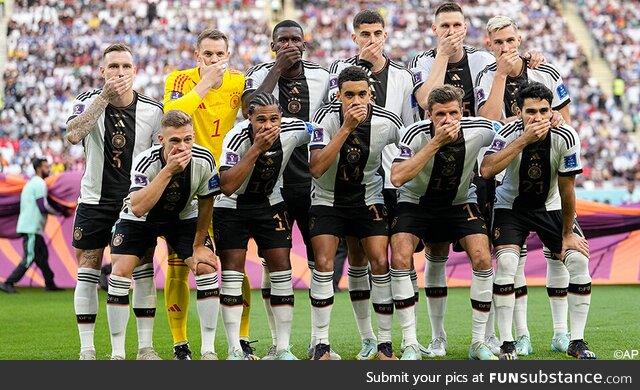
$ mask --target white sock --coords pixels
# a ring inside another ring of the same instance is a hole
[[[274,317],[270,301],[271,291],[271,287],[270,276],[268,268],[264,259],[262,259],[262,277],[261,286],[263,302],[267,316],[268,324],[272,339],[272,345],[276,346],[277,340],[276,328],[275,324]]]
[[[591,294],[591,278],[588,266],[589,259],[578,251],[574,250],[568,250],[565,255],[564,262],[569,272],[570,278],[568,292],[568,299],[571,324],[571,340],[579,340],[584,339],[584,331],[590,306]]]
[[[371,291],[368,268],[368,266],[354,266],[348,265],[348,284],[351,302],[357,326],[362,340],[367,338],[376,339],[371,322],[371,305],[370,301]]]
[[[240,340],[239,336],[241,319],[243,307],[242,292],[242,286],[244,273],[230,270],[222,270],[222,289],[220,295],[222,317],[228,343],[228,352],[231,353],[235,350],[241,350]]]
[[[473,270],[471,283],[470,294],[472,309],[472,344],[476,342],[484,342],[484,333],[491,305],[492,295],[493,267],[486,270]]]
[[[270,273],[271,287],[270,301],[273,313],[277,335],[276,346],[276,351],[281,351],[289,349],[289,347],[294,308],[294,295],[292,281],[292,270],[288,270]]]
[[[98,308],[98,293],[97,288],[101,271],[90,268],[78,268],[77,283],[74,293],[74,304],[80,341],[81,352],[95,350],[94,341],[94,331]]]
[[[129,298],[129,291],[131,284],[131,279],[111,274],[109,282],[107,305],[107,315],[111,338],[112,352],[111,357],[116,357],[125,358],[125,349],[126,331],[128,320],[130,315]]]
[[[209,274],[195,276],[195,280],[197,291],[197,309],[200,322],[201,336],[201,356],[210,351],[215,353],[215,339],[220,303],[220,296],[218,276],[217,271]]]
[[[414,320],[416,328],[417,333],[418,316],[419,312],[419,288],[417,278],[418,277],[415,268],[411,268],[409,275],[411,280],[412,286],[414,293],[414,304],[413,308],[414,312]]]
[[[322,343],[329,345],[329,332],[331,312],[334,301],[333,280],[334,271],[326,272],[321,272],[314,269],[312,271],[310,291],[312,326],[312,346]]]
[[[405,346],[417,344],[417,339],[415,321],[415,312],[414,308],[415,304],[414,290],[411,281],[410,270],[400,270],[390,269],[391,279],[391,285],[396,314],[397,314],[403,337],[403,343]]]
[[[525,243],[520,252],[518,264],[514,280],[515,301],[513,321],[515,326],[515,332],[516,338],[524,336],[530,337],[527,322],[528,292],[524,270],[526,262],[527,252],[527,247]]]
[[[134,288],[132,294],[132,307],[137,320],[138,349],[147,348],[153,348],[153,329],[156,310],[156,288],[154,278],[154,267],[152,263],[147,263],[135,268],[133,274]]]
[[[549,249],[545,247],[543,251],[547,263],[546,282],[547,293],[549,298],[554,333],[554,337],[564,336],[568,331],[568,307],[567,292],[569,284],[569,273],[565,265],[561,260],[553,258]]]
[[[432,339],[439,337],[446,339],[446,333],[444,327],[444,323],[446,311],[447,295],[448,294],[446,280],[446,262],[449,256],[435,256],[425,253],[425,268],[424,279],[425,291],[427,299],[428,314],[432,330]]]
[[[509,341],[514,341],[512,333],[513,313],[515,303],[514,280],[520,255],[516,249],[506,248],[496,251],[496,270],[493,288],[493,299],[495,303],[495,310],[501,342]]]
[[[381,275],[372,275],[372,300],[378,328],[378,337],[377,339],[379,344],[388,342],[392,342],[393,305],[393,300],[391,288],[391,277],[389,271],[385,274]]]

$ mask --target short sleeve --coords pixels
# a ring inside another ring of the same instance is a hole
[[[264,81],[268,73],[268,68],[262,64],[253,67],[248,70],[246,74],[245,81],[244,89],[242,95],[244,96],[246,93],[256,91]]]
[[[476,111],[486,103],[491,92],[493,80],[494,80],[494,73],[489,71],[487,66],[478,76],[474,90],[474,94],[476,103]]]
[[[563,137],[561,137],[560,158],[558,173],[561,176],[573,176],[582,173],[582,167],[580,157],[580,150],[581,148],[580,141],[577,134],[574,130],[563,126],[561,129]]]
[[[217,168],[214,163],[213,165],[209,164],[203,164],[204,168],[203,169],[202,180],[196,194],[200,199],[208,198],[221,193],[220,181],[218,172]]]

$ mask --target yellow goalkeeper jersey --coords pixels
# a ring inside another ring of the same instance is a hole
[[[241,106],[241,96],[244,88],[245,78],[243,74],[235,70],[226,70],[221,87],[217,90],[211,89],[203,100],[193,89],[200,80],[199,67],[178,71],[174,71],[167,77],[165,85],[164,104],[165,112],[171,110],[181,110],[192,116],[194,121],[195,143],[207,148],[214,156],[218,165],[224,136],[233,128],[238,111]]]

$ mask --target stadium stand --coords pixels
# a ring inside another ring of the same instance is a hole
[[[135,88],[161,101],[165,76],[174,68],[187,68],[195,65],[192,54],[196,33],[213,22],[217,28],[227,32],[231,39],[232,67],[243,71],[252,65],[273,58],[269,49],[271,21],[264,11],[266,3],[260,0],[220,0],[211,5],[205,0],[148,0],[136,3],[108,0],[74,2],[62,0],[26,0],[16,2],[7,22],[7,64],[4,76],[3,107],[0,111],[0,167],[4,173],[29,173],[29,162],[32,156],[43,153],[53,163],[55,171],[84,169],[82,148],[62,141],[74,94],[101,85],[102,81],[97,71],[101,51],[108,42],[124,41],[133,48],[139,69]],[[560,70],[572,98],[571,113],[574,124],[582,138],[585,173],[578,177],[578,185],[587,188],[599,188],[604,184],[623,185],[625,176],[640,171],[637,146],[631,134],[638,128],[639,73],[638,12],[631,3],[612,1],[606,4],[591,0],[579,1],[581,13],[594,35],[604,57],[617,67],[626,87],[625,106],[617,106],[609,90],[603,91],[591,74],[587,57],[567,27],[567,23],[553,1],[533,0],[500,2],[500,7],[492,6],[486,1],[460,1],[468,20],[467,44],[484,48],[485,23],[497,10],[519,22],[525,49],[538,49]],[[352,17],[366,2],[326,1],[295,1],[292,16],[306,28],[307,59],[328,66],[335,58],[344,58],[355,54],[357,48],[350,38]],[[441,1],[366,1],[370,7],[373,3],[387,19],[389,36],[387,54],[393,59],[406,64],[418,53],[434,47],[435,40],[430,30],[432,11]]]

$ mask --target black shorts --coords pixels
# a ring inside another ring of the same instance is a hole
[[[483,216],[487,227],[487,233],[490,237],[491,231],[490,231],[493,212],[493,206],[495,199],[496,182],[495,179],[485,179],[480,176],[476,175],[473,180],[473,183],[476,187],[477,202],[479,209]],[[454,242],[452,247],[454,252],[464,252],[464,250],[458,241]]]
[[[494,209],[492,240],[494,247],[505,245],[517,245],[521,247],[525,242],[530,232],[536,232],[543,244],[550,249],[551,253],[560,253],[562,249],[562,210],[551,211],[539,210],[526,210]],[[576,219],[574,222],[573,230],[575,234],[585,237]]]
[[[477,204],[489,228],[490,228],[493,209],[493,206],[495,199],[496,184],[495,179],[485,179],[479,176],[473,178],[473,183],[476,187]]]
[[[259,250],[263,250],[292,247],[292,234],[286,204],[282,202],[267,208],[248,209],[214,208],[213,221],[214,240],[217,251],[235,249],[246,249],[250,238],[255,240]]]
[[[118,219],[121,209],[121,205],[114,205],[110,206],[102,205],[89,205],[80,203],[77,207],[74,221],[72,246],[77,249],[88,250],[105,248],[111,241],[113,231],[113,227]]]
[[[132,255],[142,258],[148,249],[156,246],[158,236],[163,236],[169,245],[180,259],[186,259],[192,256],[193,250],[193,244],[197,227],[197,217],[192,219],[175,221],[168,223],[161,223],[141,221],[136,221],[120,219],[116,224],[111,243],[111,253],[123,255]]]
[[[431,209],[415,204],[407,202],[399,202],[396,211],[396,217],[392,223],[391,234],[402,233],[410,233],[418,237],[425,242],[452,242],[473,234],[487,234],[486,223],[476,203],[452,206],[444,209]]]
[[[395,210],[397,206],[397,189],[391,188],[385,188],[382,192],[384,199],[385,206],[387,210],[388,217],[388,221],[392,221],[395,216]]]
[[[375,205],[349,208],[324,206],[312,206],[309,212],[310,217],[309,226],[310,236],[313,237],[319,235],[328,234],[342,238],[348,236],[360,239],[373,236],[388,236],[389,232],[388,225],[388,218],[386,208],[383,204],[373,204]]]

